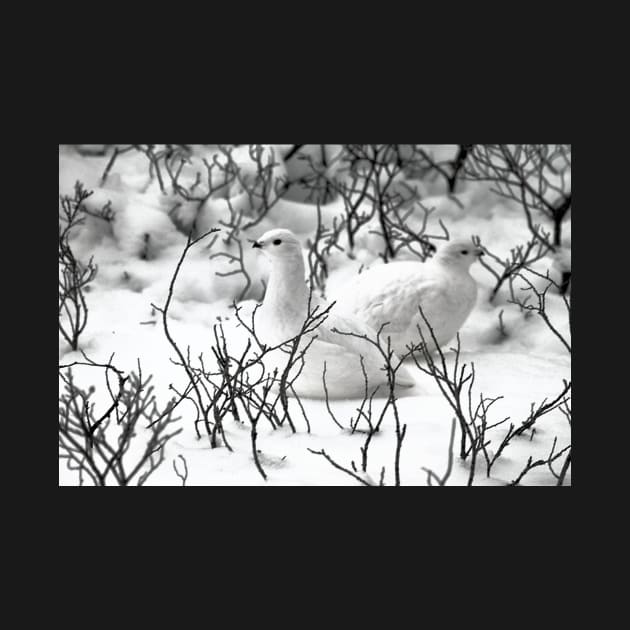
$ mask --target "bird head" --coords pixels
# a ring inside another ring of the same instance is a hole
[[[484,254],[483,249],[475,245],[471,241],[459,240],[449,242],[440,249],[434,258],[441,262],[453,265],[453,264],[468,270],[472,264]]]
[[[292,259],[297,256],[301,258],[302,247],[300,242],[290,230],[284,229],[275,229],[266,232],[257,240],[253,243],[253,247],[261,250],[269,259],[273,260]]]

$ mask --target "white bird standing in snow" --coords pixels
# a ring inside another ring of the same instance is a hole
[[[370,393],[387,382],[384,359],[376,347],[364,339],[337,333],[333,329],[367,336],[371,339],[376,339],[376,331],[353,320],[337,316],[329,312],[326,317],[318,327],[304,335],[298,347],[298,352],[311,342],[306,351],[302,371],[292,387],[299,396],[321,398],[325,396],[322,375],[326,366],[326,384],[329,398],[349,398],[363,396],[365,392],[365,380],[361,364],[362,357]],[[256,337],[267,346],[276,346],[296,336],[300,333],[309,314],[309,303],[311,315],[316,308],[315,317],[330,306],[310,293],[305,281],[305,270],[300,243],[291,231],[284,229],[273,229],[264,234],[252,245],[261,250],[270,260],[271,270],[264,300],[254,319]],[[277,349],[270,359],[268,354],[265,361],[268,370],[278,366],[281,372],[286,365],[288,355]],[[407,369],[402,365],[396,373],[396,384],[406,387],[413,387],[416,383]],[[392,362],[395,368],[398,362],[394,356]],[[297,363],[295,371],[301,367]],[[295,372],[290,372],[290,379]]]
[[[425,263],[410,261],[395,262],[374,267],[354,277],[350,283],[338,291],[337,307],[340,314],[356,318],[375,329],[384,324],[389,323],[383,330],[383,337],[390,336],[393,350],[401,355],[408,352],[408,344],[417,344],[422,340],[416,326],[420,326],[429,351],[436,349],[430,333],[419,311],[419,305],[433,329],[438,345],[442,346],[453,338],[465,322],[475,305],[478,287],[469,272],[470,266],[484,253],[481,249],[466,241],[453,241],[442,247],[434,257]]]

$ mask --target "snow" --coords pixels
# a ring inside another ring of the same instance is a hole
[[[93,256],[99,272],[85,295],[90,314],[79,345],[92,360],[104,364],[113,353],[113,365],[126,372],[137,369],[138,359],[145,375],[152,374],[158,405],[164,405],[171,397],[170,384],[181,390],[187,382],[183,369],[172,362],[177,357],[165,336],[160,315],[151,304],[162,308],[186,239],[169,214],[175,200],[170,190],[165,194],[148,177],[147,158],[132,150],[119,156],[104,186],[99,182],[111,155],[80,155],[72,146],[59,146],[59,193],[71,195],[77,179],[94,192],[89,205],[95,210],[111,200],[116,216],[112,224],[90,216],[73,237],[72,246],[81,261]],[[189,473],[186,485],[358,485],[357,481],[311,451],[323,450],[339,464],[349,469],[353,460],[359,470],[365,433],[340,429],[331,418],[323,400],[301,399],[310,424],[310,433],[295,399],[288,400],[297,431],[295,435],[287,424],[275,429],[262,417],[258,425],[259,458],[268,478],[264,481],[253,462],[249,424],[226,419],[225,432],[232,450],[210,447],[208,437],[196,438],[192,405],[184,400],[177,411],[182,431],[165,446],[165,462],[147,479],[147,485],[182,485],[173,468],[173,460],[184,455]],[[490,424],[509,416],[511,420],[493,430],[491,449],[499,444],[511,421],[517,426],[529,415],[531,404],[553,399],[571,377],[571,355],[538,315],[521,313],[504,286],[491,304],[489,298],[495,279],[477,262],[470,268],[479,288],[476,306],[460,332],[461,363],[474,364],[476,376],[472,398],[503,396],[489,411]],[[169,311],[171,332],[180,347],[210,360],[214,324],[223,324],[229,347],[244,348],[248,334],[236,321],[231,303],[241,297],[246,285],[243,275],[217,276],[235,268],[225,257],[211,257],[212,253],[237,251],[220,236],[209,250],[210,236],[192,248],[182,265]],[[531,239],[524,213],[513,203],[491,193],[487,184],[465,183],[456,195],[464,209],[447,196],[443,184],[437,181],[417,184],[425,206],[434,209],[427,220],[427,233],[441,234],[440,219],[447,226],[451,240],[479,236],[483,245],[500,257],[509,257],[510,249]],[[401,451],[400,474],[402,485],[427,485],[426,467],[441,475],[446,471],[452,412],[434,380],[409,363],[418,384],[409,394],[401,393],[397,403],[400,419],[408,427]],[[483,462],[479,462],[474,485],[503,485],[516,478],[529,459],[546,458],[556,437],[559,449],[571,443],[571,426],[558,408],[539,419],[535,430],[513,440],[486,479]],[[291,228],[305,246],[318,224],[314,205],[281,198],[266,218],[245,234],[252,241],[271,228]],[[365,266],[384,264],[378,254],[380,241],[365,228],[352,254],[336,252],[329,261],[328,288],[342,286]],[[366,479],[377,483],[383,466],[385,485],[394,485],[395,425],[391,409],[370,445]],[[269,268],[244,240],[244,259],[252,284],[241,305],[250,311],[262,298]],[[555,257],[547,256],[533,265],[533,270],[556,279],[570,266],[570,217],[564,224],[564,247]],[[77,365],[72,372],[80,387],[96,386],[95,407],[104,411],[110,403],[101,369]],[[570,340],[569,324],[563,297],[550,291],[545,295],[548,316],[561,335]],[[212,229],[228,212],[226,199],[212,198],[201,211],[198,229]],[[331,411],[345,428],[356,415],[360,400],[330,400]],[[453,470],[447,485],[466,485],[469,466],[458,458],[459,428],[455,440]],[[545,465],[529,471],[520,485],[555,485],[556,480]],[[84,361],[80,352],[73,352],[59,336],[59,363]],[[59,485],[78,485],[78,476],[59,460]],[[343,203],[334,201],[321,207],[325,223],[343,211]],[[431,145],[435,159],[453,159],[453,145]],[[264,152],[278,159],[290,145],[269,145]],[[241,164],[252,164],[246,147],[239,147],[234,156]],[[196,159],[212,155],[215,150],[207,146],[195,149]],[[178,210],[193,217],[200,211],[191,203]],[[386,400],[376,398],[372,412],[375,418]],[[545,282],[531,275],[533,285],[543,289]],[[446,351],[447,363],[453,365],[454,352]],[[542,216],[536,218],[548,230],[551,224]],[[414,260],[413,256],[402,252],[399,260]],[[423,221],[420,211],[411,221]],[[281,165],[274,171],[280,176],[285,168]],[[559,471],[563,458],[553,466]],[[571,484],[570,471],[564,485]]]

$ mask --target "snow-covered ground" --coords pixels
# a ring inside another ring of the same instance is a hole
[[[104,363],[114,354],[113,365],[126,372],[136,369],[139,359],[144,373],[152,375],[158,403],[165,404],[170,397],[169,384],[182,389],[187,381],[183,368],[173,364],[175,353],[165,337],[159,314],[151,305],[164,306],[169,284],[187,239],[168,213],[178,200],[161,192],[155,180],[149,180],[146,157],[134,151],[119,156],[104,187],[99,182],[110,156],[82,156],[69,146],[59,146],[59,193],[72,195],[77,180],[94,193],[88,202],[96,209],[109,200],[117,216],[112,224],[89,216],[71,243],[77,257],[85,261],[92,255],[99,271],[85,296],[90,316],[79,343],[93,361]],[[182,431],[165,446],[165,462],[147,479],[147,485],[182,485],[173,468],[173,460],[183,454],[189,473],[186,485],[357,485],[357,481],[309,450],[322,450],[344,467],[359,466],[365,434],[338,428],[321,399],[302,399],[310,433],[295,400],[290,398],[297,434],[286,425],[275,430],[263,418],[258,424],[259,459],[269,479],[262,478],[253,462],[249,424],[228,420],[224,428],[232,449],[210,448],[208,438],[197,439],[193,426],[194,412],[185,400],[178,409]],[[472,398],[503,396],[489,411],[489,424],[510,416],[510,420],[491,432],[490,451],[499,444],[511,421],[517,426],[529,415],[531,405],[555,398],[571,375],[570,353],[537,314],[526,317],[510,300],[505,286],[491,304],[488,299],[495,279],[477,262],[470,270],[479,287],[478,303],[460,332],[461,363],[474,364],[476,376]],[[208,250],[209,237],[192,248],[181,267],[170,308],[171,332],[181,349],[189,347],[191,356],[211,356],[212,325],[223,323],[227,340],[236,347],[245,342],[244,328],[236,326],[232,301],[239,299],[246,285],[242,275],[216,276],[233,268],[225,258],[209,258],[222,248],[220,241]],[[492,194],[484,183],[466,183],[458,194],[464,209],[446,197],[443,183],[422,182],[426,205],[437,208],[429,220],[427,232],[441,233],[437,220],[443,220],[452,239],[479,236],[483,245],[502,258],[508,256],[511,248],[532,238],[523,213],[516,204]],[[402,485],[427,485],[426,467],[441,476],[447,468],[452,412],[433,379],[410,364],[418,384],[397,401],[401,421],[408,426],[400,456],[400,476]],[[571,443],[571,426],[558,408],[538,420],[533,437],[530,430],[510,443],[487,479],[482,461],[474,480],[474,485],[503,485],[515,479],[529,460],[546,459],[555,437],[558,451]],[[254,239],[271,227],[291,228],[305,243],[317,226],[316,206],[282,199],[265,219],[245,236]],[[327,289],[332,292],[359,271],[361,265],[384,264],[376,256],[378,238],[365,230],[352,259],[342,252],[332,255]],[[370,445],[367,473],[377,484],[383,466],[385,485],[394,485],[395,425],[390,413]],[[244,299],[261,301],[269,268],[246,242],[243,256],[253,284]],[[96,386],[95,403],[105,409],[110,402],[101,370],[76,365],[73,374],[80,387]],[[564,338],[570,339],[569,322],[562,296],[550,291],[547,295],[547,315]],[[227,210],[223,199],[214,199],[204,210],[202,229],[214,228]],[[360,400],[331,401],[331,410],[342,425],[348,426]],[[469,466],[458,459],[459,428],[454,446],[454,466],[447,485],[466,485]],[[556,480],[546,466],[539,466],[523,477],[521,485],[555,485]],[[59,335],[59,362],[65,364],[84,360],[79,352],[73,352]],[[79,477],[60,460],[59,485],[76,485]],[[536,272],[552,271],[553,260],[549,256],[532,265]],[[323,207],[324,215],[343,212],[341,201]],[[185,203],[176,210],[182,222],[193,209]],[[564,223],[565,243],[570,244],[570,219]],[[376,415],[385,400],[377,398],[372,412]],[[451,365],[454,352],[445,353]],[[564,485],[571,484],[570,470]],[[553,466],[559,471],[563,458]],[[533,280],[541,288],[545,281]]]

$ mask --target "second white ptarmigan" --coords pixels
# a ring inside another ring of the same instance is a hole
[[[337,300],[338,313],[355,318],[378,330],[382,324],[387,324],[382,333],[384,337],[390,336],[393,350],[401,356],[408,352],[408,345],[420,343],[419,325],[430,352],[436,349],[430,333],[420,313],[419,306],[431,325],[440,347],[454,338],[470,314],[476,302],[477,286],[469,271],[470,267],[484,252],[470,242],[460,240],[447,243],[434,257],[426,262],[402,261],[379,265],[359,274],[329,298]]]
[[[329,311],[324,318],[318,318],[330,305],[310,291],[305,281],[305,269],[300,242],[290,230],[274,229],[265,233],[253,244],[267,256],[271,264],[270,276],[263,303],[255,312],[253,320],[256,337],[266,346],[274,347],[296,337],[302,329],[310,311],[319,325],[302,336],[297,353],[307,346],[303,366],[299,361],[289,375],[300,373],[293,385],[294,392],[301,397],[324,398],[326,394],[323,382],[324,367],[327,393],[330,398],[352,398],[364,396],[366,375],[368,383],[368,395],[376,390],[385,392],[388,382],[384,358],[376,347],[364,339],[339,333],[350,332],[376,339],[376,332],[369,326],[357,321],[352,317],[341,317]],[[287,354],[279,348],[263,358],[269,372],[276,368],[282,371],[287,362]],[[401,366],[396,373],[396,384],[403,387],[414,387],[415,381],[406,366]],[[393,365],[399,361],[394,356]]]

